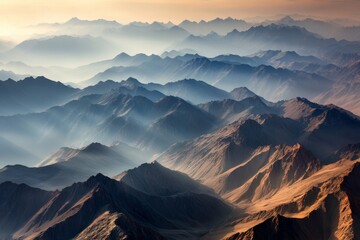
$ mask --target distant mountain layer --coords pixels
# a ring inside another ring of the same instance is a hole
[[[252,24],[240,19],[234,19],[229,17],[229,18],[224,19],[218,18],[208,21],[203,20],[199,22],[185,20],[179,24],[179,28],[180,27],[186,30],[190,33],[196,35],[205,35],[209,34],[213,32],[223,35],[235,29],[239,30],[237,31],[242,31],[246,30],[252,26]]]
[[[15,61],[20,61],[31,65],[71,67],[71,68],[112,57],[118,52],[123,51],[132,54],[143,53],[150,54],[175,51],[185,53],[196,52],[206,56],[213,56],[223,54],[235,54],[248,55],[264,50],[298,51],[300,54],[321,56],[327,53],[359,53],[360,26],[343,26],[339,24],[311,19],[296,20],[288,17],[274,21],[267,21],[260,23],[252,23],[239,19],[228,18],[224,19],[218,18],[208,21],[201,21],[197,22],[186,20],[177,25],[170,22],[166,23],[156,22],[149,23],[139,22],[133,22],[126,24],[101,19],[89,21],[73,18],[63,23],[46,23],[29,27],[28,31],[33,31],[36,38],[26,39],[17,45],[4,41],[0,41],[0,58],[2,62]],[[68,75],[61,80],[69,79],[71,75]],[[70,81],[76,81],[78,77],[74,77]],[[47,77],[53,78],[55,74]]]
[[[116,49],[120,50],[117,45],[101,37],[83,36],[60,35],[58,36],[51,36],[43,38],[26,40],[17,45],[13,48],[0,54],[1,61],[20,61],[35,65],[50,66],[54,65],[71,67],[87,63],[90,61],[96,61],[99,59],[111,57],[115,48]]]
[[[302,27],[307,29],[308,31],[320,34],[322,36],[328,38],[335,38],[338,40],[342,40],[344,39],[352,41],[360,41],[360,26],[343,26],[334,22],[328,22],[309,18],[297,20],[289,16],[285,17],[280,19],[274,22],[277,24],[281,24],[285,25]]]
[[[29,77],[17,82],[13,80],[0,81],[0,115],[10,115],[20,113],[25,113],[43,111],[50,107],[63,104],[67,102],[70,99],[71,95],[78,91],[78,90],[65,85],[59,82],[55,82],[42,77]]]
[[[145,157],[146,154],[137,149],[129,147],[125,144],[119,144],[109,147],[97,143],[93,143],[82,149],[76,149],[62,148],[48,159],[43,162],[37,167],[28,167],[20,165],[10,165],[6,166],[0,170],[0,182],[10,181],[19,184],[24,183],[31,186],[47,190],[52,190],[61,189],[76,182],[84,181],[91,176],[100,173],[111,177],[117,175],[118,173],[134,167],[148,160]]]
[[[295,51],[301,54],[321,56],[327,53],[335,52],[350,53],[360,53],[360,45],[358,42],[342,41],[337,41],[334,39],[326,39],[315,33],[310,32],[306,29],[301,27],[284,25],[271,24],[269,25],[261,25],[252,27],[248,30],[239,32],[240,31],[235,30],[223,36],[215,34],[211,34],[204,36],[196,36],[192,35],[185,39],[184,41],[173,46],[174,50],[187,48],[192,49],[201,54],[208,55],[233,54],[248,55],[266,49],[270,49],[288,51]],[[240,48],[237,46],[243,46]]]
[[[65,98],[59,102],[45,104],[45,108],[41,106],[33,106],[26,111],[27,106],[19,106],[9,109],[4,107],[2,115],[7,115],[37,111],[89,94],[97,93],[101,94],[114,88],[125,87],[121,89],[124,94],[145,96],[154,101],[160,100],[162,94],[179,96],[196,104],[213,100],[217,100],[234,97],[223,91],[214,88],[210,85],[230,91],[237,87],[252,89],[259,95],[273,101],[287,99],[297,96],[306,97],[322,103],[333,103],[357,113],[356,107],[357,91],[356,83],[351,79],[356,79],[358,57],[351,55],[333,55],[334,59],[328,55],[324,61],[312,56],[301,56],[294,52],[270,51],[264,51],[248,57],[242,57],[235,55],[221,55],[214,58],[207,58],[190,54],[173,58],[161,58],[155,55],[148,56],[143,54],[132,56],[122,53],[112,60],[91,64],[74,70],[78,75],[91,69],[104,69],[110,66],[108,70],[98,74],[86,83],[106,80],[105,83],[94,86],[89,86],[70,97]],[[134,84],[126,86],[105,79],[109,78],[119,81],[135,75],[144,81],[174,80],[178,83],[168,83],[163,86],[156,84]],[[197,83],[192,88],[191,78],[203,79],[203,84]],[[164,70],[155,72],[148,68],[157,66]],[[16,79],[20,77],[9,72],[3,71],[6,76],[12,76]],[[14,91],[21,91],[21,84],[14,84]],[[126,67],[111,67],[119,65],[130,64]],[[340,65],[329,64],[330,59]],[[3,66],[18,65],[21,63],[12,63]],[[33,95],[38,93],[30,92],[29,99]],[[268,64],[279,68],[261,65]],[[178,81],[190,77],[187,81]],[[152,93],[145,90],[157,91]],[[340,95],[346,95],[346,99]],[[34,99],[39,97],[34,95]]]
[[[0,80],[4,80],[3,81],[10,79],[17,81],[23,79],[27,77],[30,77],[25,75],[20,75],[13,72],[12,71],[0,70]]]
[[[357,54],[329,54],[324,56],[322,60],[313,56],[302,56],[292,51],[283,52],[283,51],[267,50],[245,57],[234,55],[222,55],[212,58],[206,58],[196,54],[188,54],[171,58],[162,58],[154,56],[142,56],[138,55],[128,58],[133,60],[141,58],[141,62],[130,66],[122,67],[112,67],[90,79],[87,83],[95,82],[106,79],[121,80],[130,76],[134,76],[145,81],[161,81],[176,80],[184,78],[193,78],[202,80],[207,83],[228,91],[238,87],[246,87],[253,90],[259,95],[273,101],[287,99],[297,96],[303,96],[324,103],[334,103],[356,113],[357,86],[353,84],[348,84],[352,79],[356,79],[357,63],[360,58]],[[188,99],[190,94],[184,95],[158,87],[156,89],[168,94],[173,94]],[[202,103],[214,99],[191,99],[195,103]],[[150,69],[159,67],[164,70],[155,72]]]
[[[252,66],[269,65],[278,68],[278,67],[287,68],[293,70],[299,70],[309,65],[322,66],[329,63],[333,63],[334,57],[326,57],[326,61],[313,56],[303,56],[293,51],[267,50],[269,51],[261,51],[255,54],[252,54],[248,56],[242,56],[231,54],[222,54],[215,57],[209,58],[209,60],[235,64],[247,64]],[[81,79],[88,79],[96,74],[112,67],[122,66],[124,67],[137,66],[146,62],[155,62],[164,59],[168,61],[175,58],[175,59],[183,61],[188,61],[195,58],[204,57],[199,55],[195,52],[189,50],[179,51],[172,50],[171,52],[166,52],[160,56],[152,54],[150,55],[146,55],[142,53],[131,56],[124,52],[119,54],[112,59],[96,62],[75,68],[69,72],[69,70],[63,71],[68,73],[72,77],[76,76],[78,81]],[[18,69],[6,65],[7,69],[14,71],[21,71]],[[152,82],[157,79],[153,79]]]
[[[298,71],[293,71],[286,69],[277,69],[270,66],[266,66],[262,65],[254,67],[245,64],[229,63],[226,61],[218,61],[195,55],[188,55],[181,57],[177,57],[172,59],[168,58],[164,59],[160,58],[151,59],[135,66],[123,67],[125,66],[112,67],[96,75],[85,83],[92,84],[110,79],[118,81],[131,77],[138,79],[145,82],[151,82],[155,81],[159,83],[171,81],[176,81],[180,79],[194,79],[201,80],[209,84],[225,90],[230,91],[238,87],[246,87],[266,99],[273,101],[287,99],[298,96],[303,96],[309,98],[314,97],[327,90],[331,87],[332,81],[317,74]]]

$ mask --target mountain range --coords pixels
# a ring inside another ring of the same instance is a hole
[[[165,83],[182,79],[197,79],[224,90],[230,91],[238,87],[245,87],[269,100],[274,101],[300,96],[315,100],[321,103],[333,103],[352,111],[359,113],[355,106],[357,98],[356,84],[345,83],[356,79],[357,63],[360,59],[358,54],[327,54],[320,58],[311,55],[303,56],[293,51],[268,50],[259,52],[250,56],[224,55],[208,58],[195,54],[186,54],[182,56],[168,57],[162,57],[155,55],[138,54],[131,56],[125,53],[118,54],[115,58],[86,65],[73,69],[58,67],[45,68],[29,66],[20,62],[11,62],[2,65],[4,69],[9,69],[2,71],[5,79],[11,77],[16,80],[23,79],[26,73],[36,76],[43,72],[47,75],[73,80],[86,77],[91,79],[82,83],[82,87],[86,87],[90,84],[95,84],[100,81],[114,80],[119,81],[133,76],[144,82],[150,82]],[[13,110],[11,114],[27,112],[23,110]],[[208,99],[197,99],[194,103],[201,103]],[[176,95],[173,91],[169,93],[163,88],[164,93]],[[342,99],[343,93],[347,93],[347,98]],[[70,84],[77,89],[78,85]],[[154,69],[161,69],[161,71],[154,71]]]
[[[332,81],[319,75],[298,71],[293,71],[285,69],[262,65],[255,67],[248,65],[214,61],[207,58],[194,55],[189,58],[182,57],[171,59],[157,59],[153,61],[148,61],[136,66],[124,67],[112,67],[96,75],[85,83],[92,84],[109,79],[117,81],[130,77],[134,77],[142,81],[149,82],[155,79],[160,83],[182,79],[191,78],[204,81],[207,83],[225,90],[230,91],[238,87],[246,87],[261,96],[271,101],[276,101],[282,99],[288,99],[300,95],[308,98],[312,98],[331,87]]]
[[[124,175],[127,180],[116,181],[99,174],[81,183],[76,183],[60,191],[48,192],[29,187],[23,184],[19,185],[8,182],[0,184],[0,191],[6,191],[11,194],[2,195],[1,203],[5,204],[22,195],[32,195],[34,203],[25,213],[21,213],[22,218],[17,220],[11,219],[5,215],[1,215],[1,222],[6,222],[11,228],[6,227],[7,231],[0,231],[3,238],[9,237],[38,239],[45,238],[57,239],[70,238],[83,239],[94,238],[111,238],[119,239],[124,237],[132,239],[164,239],[178,237],[192,238],[202,236],[212,227],[217,226],[233,212],[233,208],[215,196],[206,188],[188,177],[175,172],[169,175],[171,171],[156,165],[156,163],[141,166]],[[167,182],[172,185],[171,192],[167,192],[153,184],[149,183],[154,187],[150,194],[141,190],[141,181],[147,181],[142,172],[152,172],[153,183],[159,181],[164,174],[168,174]],[[21,209],[23,202],[16,201],[11,204],[14,210],[8,209],[7,212],[13,216],[17,214],[15,209]],[[129,178],[126,178],[128,174],[141,178],[128,184]],[[210,210],[214,212],[212,216],[204,216]],[[176,185],[180,180],[181,184]]]
[[[26,40],[20,43],[13,48],[0,54],[1,61],[21,61],[25,63],[30,63],[34,65],[53,66],[53,65],[74,66],[87,63],[92,60],[95,61],[100,58],[106,58],[110,57],[114,49],[114,48],[120,50],[117,45],[110,42],[100,37],[84,36],[78,36],[63,35],[59,36],[55,36]]]
[[[180,27],[184,29],[190,33],[194,35],[205,35],[209,34],[213,32],[222,35],[226,34],[231,31],[235,29],[239,31],[243,31],[246,30],[252,26],[252,24],[240,19],[236,19],[228,17],[228,18],[224,19],[218,18],[208,21],[204,21],[204,20],[198,22],[194,21],[185,20],[180,23],[179,26]]]
[[[357,26],[344,26],[340,24],[333,22],[328,22],[309,18],[298,20],[296,20],[290,16],[286,16],[274,22],[274,23],[292,26],[296,26],[305,28],[309,31],[317,33],[324,37],[329,38],[335,38],[339,40],[343,40],[344,39],[352,41],[359,41],[360,37],[360,28]]]
[[[132,96],[127,93],[123,94],[121,88],[101,94],[91,94],[72,101],[62,106],[53,107],[43,112],[22,115],[6,116],[0,117],[2,138],[10,144],[15,143],[12,148],[6,147],[1,151],[5,153],[2,158],[2,163],[18,162],[23,164],[30,165],[35,161],[43,158],[62,146],[65,139],[69,146],[83,146],[95,141],[110,145],[115,141],[122,141],[152,151],[158,151],[165,148],[175,142],[194,137],[212,129],[216,125],[217,121],[214,117],[195,106],[179,98],[171,96],[166,96],[155,102],[141,95]],[[13,155],[21,150],[32,153],[32,158],[12,158]],[[152,96],[158,96],[160,92],[150,92],[146,90],[137,93],[156,94]]]
[[[322,56],[330,52],[359,53],[360,49],[359,43],[345,40],[340,41],[324,38],[317,34],[310,32],[304,28],[293,26],[271,24],[269,25],[261,25],[252,27],[245,31],[240,32],[235,29],[224,36],[222,36],[215,34],[209,34],[205,36],[197,36],[191,35],[181,42],[173,46],[174,49],[182,49],[186,48],[194,50],[201,54],[207,55],[233,54],[248,55],[265,49],[269,49],[287,51],[295,51],[304,55],[309,55]],[[238,48],[239,44],[243,48]]]
[[[117,240],[162,239],[237,240],[289,239],[346,240],[360,239],[360,97],[360,49],[359,26],[352,26],[341,20],[325,20],[289,16],[256,22],[232,18],[179,22],[140,22],[122,23],[105,19],[83,20],[76,17],[64,22],[46,23],[24,27],[24,35],[18,43],[2,38],[0,46],[0,240],[79,240],[98,239]]]
[[[28,77],[18,81],[10,79],[4,81],[0,81],[0,115],[11,115],[19,113],[26,113],[43,111],[50,107],[63,104],[67,102],[72,94],[74,94],[77,90],[61,83],[49,80],[43,77]]]
[[[306,149],[298,143],[292,146],[281,145],[259,148],[245,164],[219,175],[225,182],[219,181],[219,177],[209,179],[205,184],[209,185],[214,183],[218,186],[222,186],[220,194],[234,204],[227,203],[209,188],[197,182],[184,174],[167,169],[156,162],[148,163],[127,171],[116,177],[120,182],[98,174],[81,183],[76,183],[60,191],[49,192],[30,187],[26,185],[7,182],[0,184],[0,192],[6,192],[0,200],[3,206],[12,206],[2,210],[8,214],[1,215],[1,222],[6,224],[6,230],[1,231],[2,238],[12,237],[17,238],[26,237],[32,239],[65,237],[79,239],[111,237],[117,239],[126,236],[130,239],[179,239],[183,238],[206,239],[250,239],[262,239],[263,233],[282,239],[291,238],[295,234],[301,239],[307,239],[317,235],[321,239],[326,239],[332,235],[345,239],[357,239],[357,219],[358,211],[355,204],[357,200],[356,190],[358,185],[359,169],[358,158],[348,159],[347,157],[359,152],[359,147],[354,145],[341,149],[335,156],[340,157],[333,163],[324,165]],[[24,209],[22,199],[27,199],[32,196],[32,205]],[[232,184],[234,180],[246,182],[238,188]],[[21,218],[9,218],[18,214],[21,210]],[[260,170],[252,172],[255,166]]]
[[[57,88],[62,88],[73,94],[65,93],[59,96],[59,101],[71,101],[64,105],[53,107],[57,102],[40,102],[48,104],[49,109],[43,112],[0,117],[2,124],[1,132],[3,157],[4,165],[14,162],[28,165],[40,160],[63,146],[62,142],[66,139],[68,146],[84,146],[93,142],[101,142],[108,145],[112,145],[114,141],[123,141],[131,145],[153,152],[160,152],[174,143],[196,137],[239,119],[251,117],[261,114],[275,114],[289,118],[288,113],[298,115],[295,111],[305,105],[304,111],[308,113],[310,118],[311,111],[316,113],[312,124],[334,118],[338,112],[346,112],[335,107],[326,107],[314,104],[300,98],[274,104],[256,95],[246,88],[238,88],[230,92],[223,91],[200,81],[190,80],[184,80],[163,85],[151,83],[144,84],[132,78],[120,82],[106,81],[80,90],[71,88],[44,78],[30,78],[16,83],[38,81],[56,85],[56,93],[62,93]],[[352,125],[351,117],[343,119],[344,123]],[[317,128],[313,125],[304,130],[308,134],[311,128]],[[41,106],[35,105],[32,110],[37,109],[46,108]],[[33,99],[38,95],[25,95]],[[24,162],[24,153],[29,155]],[[310,124],[310,119],[306,119],[306,124]],[[197,106],[192,104],[202,103]],[[346,130],[351,135],[351,130]],[[325,111],[329,108],[333,111]],[[287,110],[292,108],[296,110]]]
[[[10,165],[6,166],[0,170],[0,182],[10,181],[14,183],[24,183],[31,186],[47,190],[52,190],[61,189],[76,182],[83,181],[90,177],[99,173],[112,177],[123,171],[137,166],[145,161],[145,154],[138,149],[132,148],[123,143],[119,143],[110,147],[105,146],[99,143],[93,143],[81,149],[61,148],[48,158],[43,161],[36,167],[29,167],[21,165]]]

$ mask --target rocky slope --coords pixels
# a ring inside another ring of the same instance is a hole
[[[202,193],[189,192],[181,190],[175,194],[163,196],[154,193],[150,195],[134,189],[124,182],[114,180],[99,174],[90,178],[85,182],[74,184],[60,191],[54,192],[43,192],[47,197],[39,208],[23,221],[17,221],[17,227],[9,230],[5,236],[11,236],[16,239],[88,239],[94,237],[108,239],[149,239],[190,238],[197,238],[220,224],[232,214],[233,210],[230,206],[218,198]],[[19,185],[30,189],[29,191],[32,196],[42,190],[32,189],[24,185]],[[21,202],[17,201],[13,203],[15,210],[21,206]],[[7,206],[7,199],[1,199],[0,206]],[[8,209],[4,209],[5,216],[14,214]],[[8,184],[1,184],[0,189],[5,189]],[[30,197],[25,195],[21,200],[26,201]],[[19,188],[17,184],[12,184],[13,188]],[[34,198],[41,198],[38,193]],[[35,209],[36,205],[31,207]],[[211,210],[212,214],[208,214]]]

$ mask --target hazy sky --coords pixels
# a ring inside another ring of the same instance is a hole
[[[178,22],[184,19],[199,20],[203,19],[207,20],[219,17],[252,18],[258,16],[271,16],[279,14],[300,14],[310,16],[316,16],[322,18],[347,18],[359,19],[360,0],[248,0],[174,0],[170,1],[166,0],[57,0],[0,0],[0,24],[8,26],[24,26],[42,22],[63,22],[75,16],[84,19],[96,19],[100,18],[111,19],[124,23],[135,20],[140,21],[171,21]],[[10,29],[4,28],[0,31],[5,32]]]

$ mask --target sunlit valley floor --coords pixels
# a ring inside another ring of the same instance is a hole
[[[0,44],[0,189],[0,240],[19,239],[29,240],[106,239],[215,239],[243,240],[282,239],[351,240],[360,237],[360,27],[349,28],[334,23],[309,19],[299,20],[286,17],[275,21],[252,23],[229,18],[198,22],[185,21],[177,25],[170,23],[132,23],[125,25],[106,20],[86,21],[73,18],[69,22],[45,25],[55,34],[29,39],[14,45]],[[314,24],[321,24],[321,32]]]

